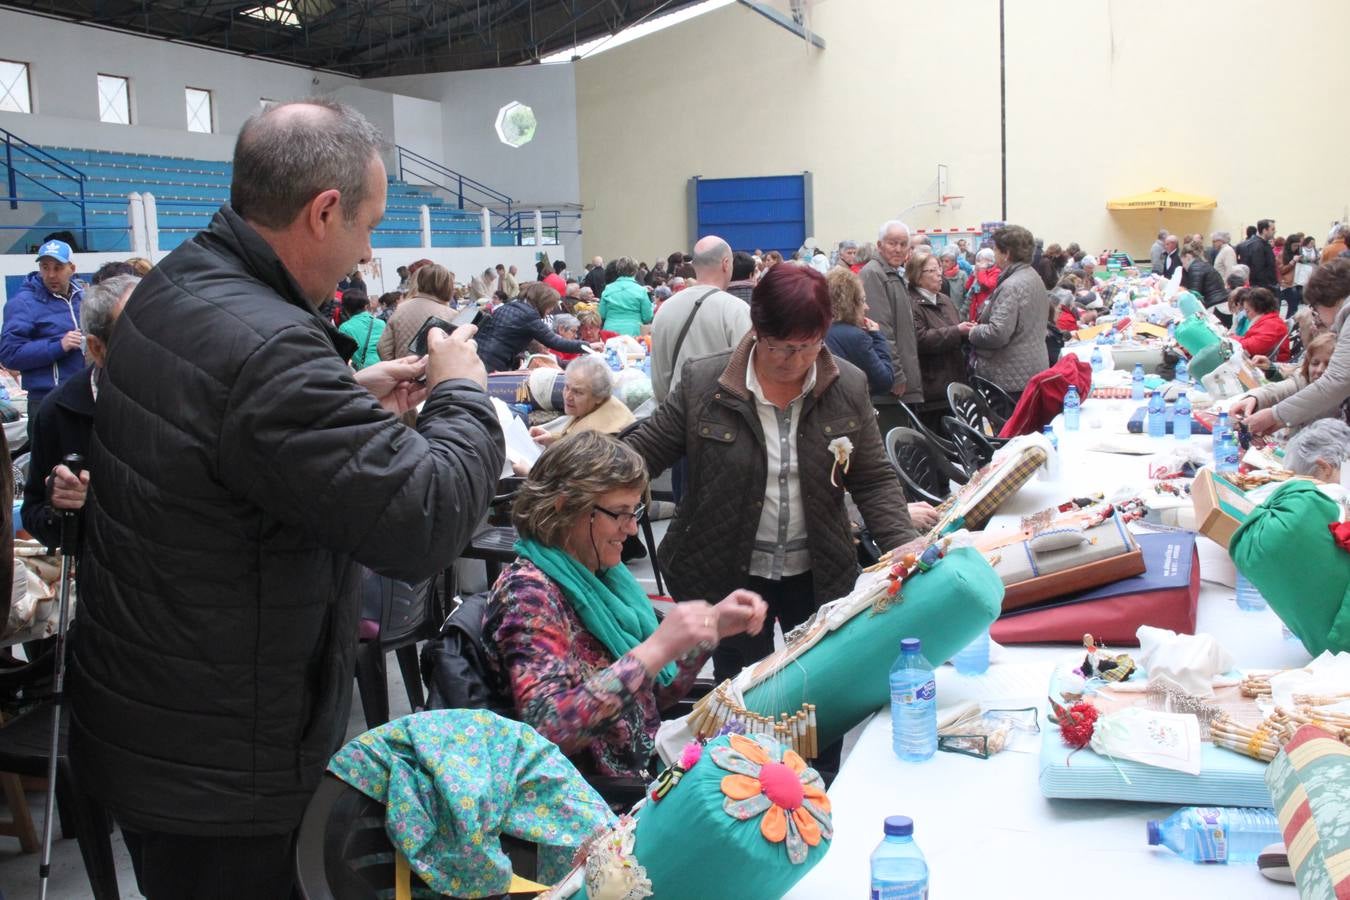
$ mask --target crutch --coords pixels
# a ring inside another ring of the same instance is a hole
[[[68,628],[72,561],[77,548],[79,518],[76,510],[63,510],[61,514],[61,562],[58,627],[54,656],[52,704],[53,708],[49,754],[41,862],[39,872],[39,900],[46,900],[48,886],[53,829],[61,716],[62,712],[66,633]],[[76,452],[64,456],[63,463],[78,479],[83,469],[84,458]]]

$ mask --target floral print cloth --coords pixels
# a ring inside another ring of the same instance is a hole
[[[617,822],[605,802],[551,743],[530,727],[481,710],[438,710],[407,716],[367,732],[347,744],[330,760],[328,771],[368,796],[386,804],[386,833],[424,882],[438,892],[459,897],[483,897],[505,893],[511,881],[511,864],[497,839],[502,832],[538,844],[538,881],[553,884],[568,873],[575,850],[597,830]]]
[[[494,586],[485,616],[483,636],[490,665],[510,688],[518,715],[561,748],[582,770],[606,776],[647,777],[661,710],[687,693],[707,658],[706,652],[679,661],[676,679],[667,687],[659,687],[637,658],[627,653],[616,662],[600,642],[586,630],[559,586],[529,561],[519,561],[503,572]]]

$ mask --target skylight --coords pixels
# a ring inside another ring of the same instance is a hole
[[[241,11],[242,15],[265,21],[296,28],[301,28],[301,22],[294,8],[291,0],[277,0],[276,4],[254,7]]]
[[[606,35],[542,57],[540,63],[556,63],[569,62],[576,58],[583,58],[611,49],[736,2],[738,0],[705,0],[694,5],[666,15],[657,16],[640,22],[611,35]]]

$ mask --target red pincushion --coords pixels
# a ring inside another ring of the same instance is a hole
[[[758,777],[764,795],[777,806],[789,812],[801,807],[804,797],[802,785],[796,772],[783,763],[771,762],[762,767]]]

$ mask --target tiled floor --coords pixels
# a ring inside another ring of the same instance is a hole
[[[0,900],[24,900],[37,896],[40,853],[20,854],[17,839],[0,836]],[[74,840],[58,840],[54,842],[48,897],[58,900],[88,900],[92,894],[77,844]],[[119,831],[115,831],[111,839],[122,897],[142,900],[142,895],[137,891],[129,857]],[[389,692],[391,717],[408,714],[410,707],[399,668],[390,657],[388,669]],[[354,696],[347,732],[349,739],[366,730],[359,698]],[[649,591],[655,591],[649,560],[631,562],[630,568]],[[44,799],[41,794],[29,794],[29,802],[40,837]],[[461,590],[481,590],[484,578],[471,570],[461,584]],[[666,522],[656,522],[655,529],[658,540],[664,533]],[[0,817],[9,818],[4,804],[0,801]]]

